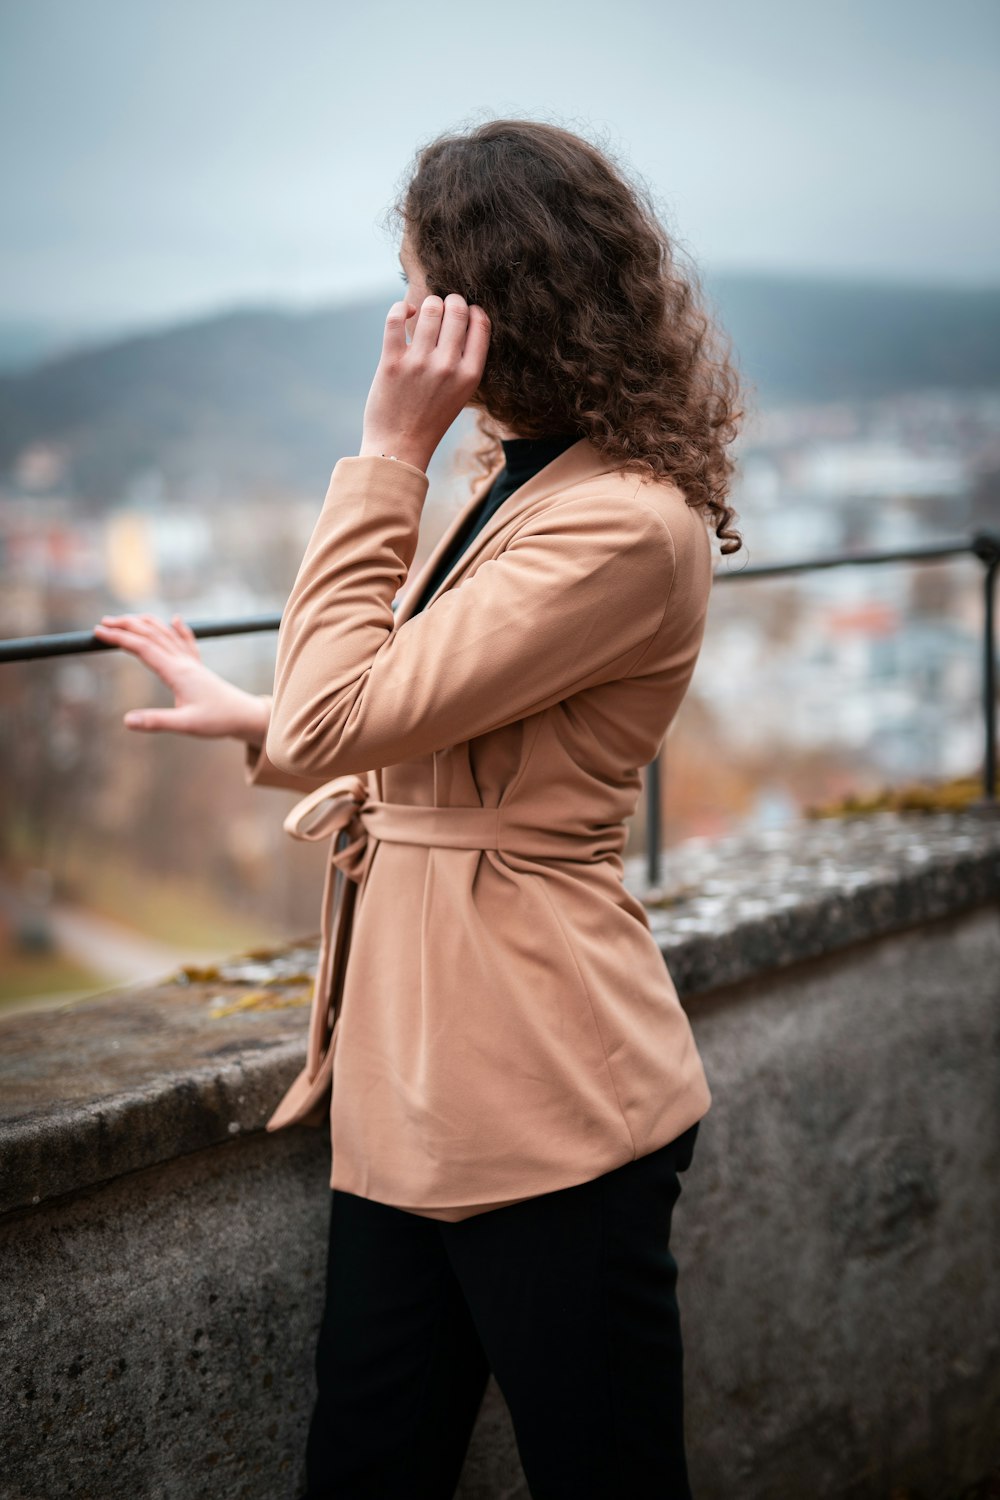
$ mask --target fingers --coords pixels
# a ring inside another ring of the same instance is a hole
[[[154,616],[147,614],[141,614],[134,617],[133,627],[137,633],[148,636],[152,640],[157,641],[167,648],[176,648],[178,644],[177,636],[169,626]]]
[[[383,355],[392,358],[399,358],[407,350],[406,335],[406,324],[409,317],[417,310],[412,303],[403,300],[393,303],[387,315],[383,339]]]
[[[445,297],[437,344],[438,352],[451,363],[457,365],[461,360],[470,320],[470,307],[463,297],[457,293],[450,293]]]
[[[149,731],[157,728],[158,710],[131,710],[124,715],[123,722],[128,728]]]
[[[443,299],[432,295],[425,298],[419,310],[410,349],[420,355],[437,351],[445,363],[455,365],[464,364],[466,373],[476,372],[477,381],[484,365],[489,339],[489,320],[484,310],[476,305],[471,306],[460,293],[450,293]]]
[[[465,374],[478,385],[484,369],[490,340],[491,326],[489,318],[483,309],[477,305],[472,305],[469,310],[468,326],[462,358],[462,369]]]
[[[197,656],[198,652],[197,639],[180,615],[173,615],[170,626],[149,613],[118,616],[104,615],[99,623],[101,629],[110,628],[132,632],[158,642],[166,648],[175,650],[179,647]]]
[[[127,622],[119,625],[99,623],[93,627],[93,634],[100,640],[130,652],[158,675],[165,678],[170,669],[171,658],[176,656],[179,644],[176,638],[171,635],[169,645],[165,646],[162,635],[139,621],[138,617],[113,617]]]
[[[200,657],[200,651],[197,639],[194,633],[180,615],[176,614],[172,617],[171,624],[173,629],[183,642],[187,644],[193,655]]]
[[[410,353],[419,357],[429,356],[436,348],[444,314],[444,304],[441,297],[432,294],[425,297],[418,310],[412,338],[409,347]]]
[[[407,352],[424,358],[437,350],[447,362],[457,365],[464,361],[470,370],[484,365],[489,333],[489,321],[484,311],[476,305],[471,307],[460,293],[449,293],[444,299],[432,293],[425,297],[418,308],[404,299],[394,303],[387,314],[383,339],[383,355],[397,360]],[[406,342],[406,325],[415,314],[411,342]]]
[[[150,639],[157,641],[168,651],[175,652],[179,650],[198,659],[199,655],[196,639],[191,631],[185,626],[179,631],[174,623],[168,624],[151,615],[145,614],[135,617],[135,628],[140,633],[147,634]],[[179,616],[174,616],[175,621],[181,620]]]
[[[123,722],[128,728],[145,732],[162,732],[167,731],[184,732],[190,717],[185,709],[145,709],[143,710],[130,710],[124,715]]]

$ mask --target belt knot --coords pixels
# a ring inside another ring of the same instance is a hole
[[[325,783],[297,802],[284,819],[283,828],[295,838],[312,841],[332,837],[330,863],[356,882],[360,882],[363,875],[369,840],[363,814],[369,800],[366,779],[356,774],[346,774]],[[347,843],[341,843],[341,835],[346,835]]]

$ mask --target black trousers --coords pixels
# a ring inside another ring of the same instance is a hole
[[[683,1420],[682,1338],[676,1288],[678,1268],[668,1244],[673,1209],[682,1189],[678,1174],[690,1165],[699,1121],[666,1146],[584,1183],[448,1224],[332,1189],[326,1300],[315,1359],[318,1393],[307,1440],[308,1500],[452,1500],[491,1369],[507,1403],[531,1500],[689,1500]]]

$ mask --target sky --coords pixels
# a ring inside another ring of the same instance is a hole
[[[246,303],[319,304],[384,292],[397,275],[396,241],[382,222],[417,148],[438,133],[499,115],[551,120],[602,144],[649,191],[681,250],[707,273],[741,270],[969,285],[1000,284],[1000,3],[996,0],[757,0],[573,1],[507,0],[501,5],[357,0],[0,0],[0,319],[119,326],[156,325]]]

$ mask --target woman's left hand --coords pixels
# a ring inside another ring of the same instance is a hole
[[[418,308],[405,300],[394,303],[387,316],[381,357],[366,403],[360,456],[391,455],[424,470],[445,433],[476,391],[483,375],[490,334],[489,318],[479,305],[470,305],[459,293],[450,293],[444,298],[429,294]],[[412,342],[406,343],[406,323],[416,313]]]

